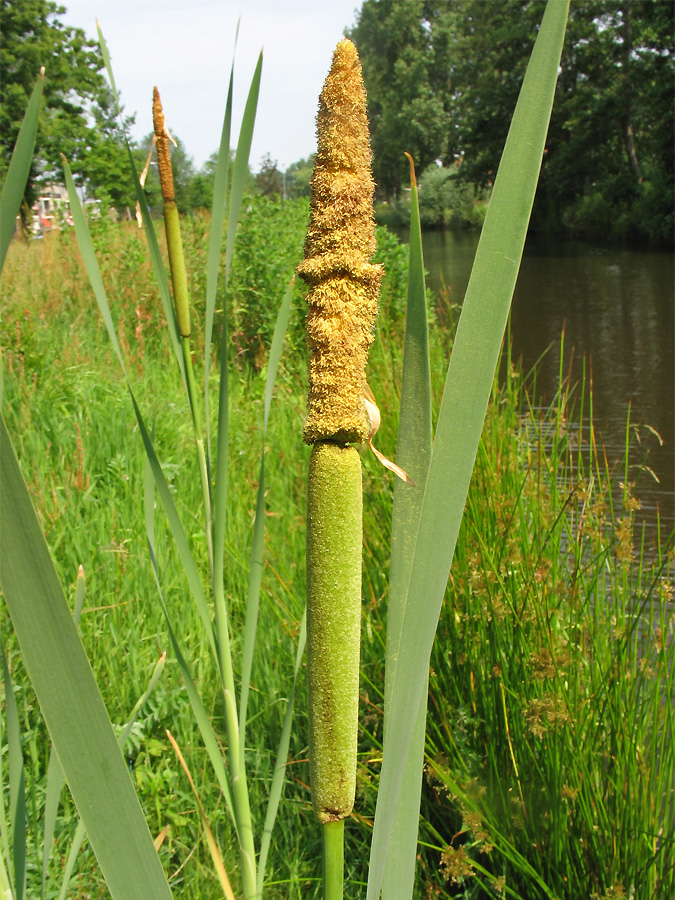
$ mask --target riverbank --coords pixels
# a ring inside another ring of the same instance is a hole
[[[627,440],[630,445],[628,477],[643,508],[637,516],[654,538],[658,513],[662,534],[675,528],[675,352],[672,336],[675,331],[675,259],[673,253],[601,247],[573,241],[553,243],[534,238],[527,241],[512,306],[510,333],[513,354],[525,373],[537,369],[534,403],[546,408],[555,396],[562,375],[572,388],[585,384],[585,410],[592,408],[597,438],[611,465],[624,457]],[[424,231],[423,238],[429,289],[446,304],[462,304],[479,236],[470,232]],[[408,233],[398,230],[397,234],[405,242]]]
[[[674,773],[672,556],[664,542],[643,547],[634,493],[625,479],[620,500],[614,500],[615,472],[568,383],[558,384],[545,410],[530,401],[532,384],[506,355],[502,383],[495,383],[432,660],[421,829],[419,896],[452,897],[464,889],[474,897],[559,898],[672,895]],[[10,249],[3,289],[4,412],[68,595],[81,562],[88,578],[82,637],[114,722],[124,722],[167,640],[145,547],[142,501],[143,452],[125,390],[69,234]],[[274,650],[256,661],[250,698],[254,816],[260,820],[292,672],[304,592],[304,493],[307,452],[300,439],[306,378],[301,332],[303,301],[298,294],[282,359],[267,440],[267,528],[259,640]],[[302,247],[307,207],[253,201],[242,227],[231,285],[233,355],[230,380],[232,485],[227,536],[227,598],[236,623],[241,619],[257,483],[268,328]],[[166,335],[142,236],[131,228],[105,225],[94,235],[124,354],[144,412],[153,422],[168,484],[180,486],[180,513],[191,535],[200,482],[188,470],[192,437],[166,345]],[[128,758],[153,834],[171,824],[171,836],[160,852],[177,896],[193,900],[215,895],[216,883],[186,782],[164,735],[167,727],[180,738],[193,772],[203,772],[203,749],[173,660],[141,717]],[[382,677],[392,478],[366,453],[359,814],[348,822],[348,898],[362,896],[382,738]],[[304,703],[298,704],[285,797],[271,847],[269,898],[280,900],[318,896],[312,877],[319,850],[311,838]],[[383,235],[379,252],[388,272],[369,376],[384,417],[376,445],[391,459],[395,451],[403,324],[404,253]],[[219,729],[219,708],[203,636],[158,514],[157,540],[168,600],[181,627],[205,704]],[[6,639],[19,690],[33,796],[30,824],[39,846],[47,742],[8,629]],[[200,777],[200,794],[230,871],[238,854],[218,786]],[[197,310],[204,276],[205,222],[186,221],[186,256]],[[453,330],[438,316],[430,334],[434,396],[438,400]],[[85,851],[76,877],[80,890],[99,890],[91,858]],[[59,847],[66,847],[75,823],[67,800],[57,824]],[[55,857],[50,878],[57,881],[64,862]]]

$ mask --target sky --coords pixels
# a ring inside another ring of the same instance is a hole
[[[198,168],[218,149],[238,21],[239,31],[235,57],[232,141],[235,145],[248,90],[261,49],[263,56],[261,88],[250,159],[252,171],[258,171],[263,156],[268,153],[282,170],[316,150],[315,123],[319,92],[330,67],[332,53],[344,30],[354,24],[361,0],[59,0],[67,11],[60,21],[83,30],[95,40],[97,19],[110,53],[113,72],[125,113],[137,115],[131,136],[137,140],[152,131],[152,91],[155,84],[159,90],[169,131],[181,140]]]

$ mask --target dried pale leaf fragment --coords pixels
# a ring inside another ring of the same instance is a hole
[[[153,134],[150,147],[145,165],[139,177],[139,183],[141,187],[144,187],[151,162],[154,148],[157,140],[155,135]],[[135,215],[139,229],[143,225],[141,208],[138,200],[137,199],[136,204]]]
[[[371,424],[368,441],[371,450],[384,467],[390,470],[402,480],[411,486],[415,487],[415,484],[406,471],[390,460],[373,445],[373,439],[379,428],[381,421],[381,415],[374,396],[368,384],[366,384],[364,395],[364,402],[367,414]]]
[[[344,40],[339,43],[333,55],[332,66],[321,93],[317,123],[318,149],[311,185],[311,217],[305,245],[305,258],[297,271],[309,286],[307,332],[310,355],[308,414],[304,430],[304,439],[308,444],[322,439],[360,443],[368,439],[370,424],[364,401],[367,353],[372,342],[382,268],[369,262],[375,247],[372,201],[374,186],[371,169],[371,153],[366,108],[366,97],[358,55],[352,41]]]

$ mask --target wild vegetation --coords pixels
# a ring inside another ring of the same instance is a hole
[[[522,374],[507,363],[508,378],[495,385],[432,661],[421,830],[422,875],[416,897],[445,897],[669,897],[675,885],[673,815],[673,664],[672,545],[644,546],[633,528],[635,505],[627,482],[621,507],[614,506],[603,459],[596,458],[587,416],[581,421],[581,390],[562,381],[558,401],[544,417],[530,408]],[[12,247],[4,273],[4,411],[63,583],[72,599],[80,563],[87,579],[81,634],[114,722],[124,722],[168,642],[143,539],[143,452],[120,375],[85,278],[72,232]],[[297,293],[279,373],[269,433],[266,558],[261,609],[261,644],[274,650],[257,658],[250,713],[275,746],[302,613],[304,587],[303,538],[307,450],[298,439],[304,417],[305,360],[300,332],[303,299]],[[308,207],[251,198],[232,272],[245,265],[256,291],[237,281],[232,307],[234,366],[230,374],[233,504],[227,532],[228,597],[243,595],[258,463],[257,445],[267,352],[254,327],[254,296],[263,322],[280,295],[267,285],[283,284],[300,257]],[[176,895],[194,899],[219,896],[191,794],[164,732],[169,725],[186,754],[227,864],[234,866],[236,850],[228,815],[203,764],[203,750],[172,656],[139,719],[125,752],[153,834],[171,825],[161,856]],[[189,471],[191,437],[176,376],[168,363],[162,316],[142,234],[130,226],[99,221],[92,230],[106,285],[114,298],[120,344],[137,383],[139,400],[151,414],[169,485],[179,485],[185,514],[199,505],[198,481]],[[382,736],[382,667],[392,491],[390,476],[366,454],[364,595],[358,812],[346,825],[350,851],[345,897],[361,897]],[[314,862],[321,849],[311,840],[305,712],[297,709],[285,798],[273,836],[269,897],[320,896]],[[402,347],[400,285],[405,279],[405,253],[382,229],[377,258],[389,272],[369,376],[382,406],[381,449],[393,457]],[[47,758],[44,729],[10,632],[3,627],[28,755],[30,854],[39,859]],[[157,541],[169,601],[193,655],[205,702],[219,722],[213,673],[198,662],[207,653],[204,639],[159,518]],[[203,278],[206,221],[186,219],[185,250],[191,285]],[[452,329],[431,324],[432,373],[435,397],[452,340]],[[66,799],[49,876],[58,881],[76,818]],[[90,850],[83,850],[72,883],[78,894],[101,892]],[[261,804],[274,762],[260,746],[253,764],[253,805]],[[250,258],[251,246],[267,245],[274,232],[276,252]],[[275,637],[279,622],[288,637],[285,645]]]
[[[607,241],[641,240],[672,247],[674,173],[672,139],[674,127],[675,6],[665,1],[575,0],[571,6],[545,157],[532,218],[533,230]],[[480,196],[493,182],[521,78],[545,4],[544,0],[511,0],[497,4],[471,0],[449,2],[364,0],[349,34],[360,50],[368,94],[374,152],[374,172],[381,200],[399,196],[406,184],[406,167],[396,148],[404,144],[423,172],[441,167]],[[452,224],[436,206],[436,224]]]
[[[321,894],[311,821],[304,705],[290,727],[304,644],[302,536],[317,524],[304,516],[307,452],[298,441],[307,364],[292,328],[282,356],[282,337],[296,288],[271,284],[298,261],[295,221],[307,220],[304,203],[285,204],[279,217],[269,201],[242,197],[261,61],[249,94],[231,180],[228,111],[216,168],[208,250],[203,217],[179,225],[172,180],[163,176],[164,227],[153,224],[139,188],[145,236],[100,218],[87,227],[68,165],[63,163],[79,247],[68,234],[13,247],[5,273],[12,297],[2,423],[2,584],[14,631],[3,642],[8,779],[3,779],[1,877],[5,894],[65,895],[74,876],[86,892],[106,890],[80,845],[86,830],[112,897],[157,897],[226,895],[279,897]],[[361,676],[357,811],[349,817],[347,855],[325,841],[323,900],[361,895],[414,896],[612,897],[642,893],[666,897],[673,886],[672,556],[666,540],[637,548],[632,489],[625,470],[620,504],[613,499],[608,461],[597,455],[593,426],[562,377],[557,402],[546,415],[535,415],[505,346],[502,385],[494,375],[541,161],[567,12],[565,4],[549,4],[517,107],[458,328],[447,314],[427,327],[418,219],[411,238],[405,333],[395,283],[387,286],[368,373],[387,423],[377,442],[391,456],[397,423],[397,455],[426,491],[392,490],[388,473],[366,466]],[[33,148],[23,133],[2,201],[2,263]],[[239,289],[230,275],[266,226],[276,230],[264,256],[253,254]],[[379,238],[378,257],[396,276],[402,259],[394,240]],[[120,729],[116,740],[78,634],[79,629]],[[24,483],[29,483],[61,571],[54,571]],[[193,329],[187,301],[191,281],[205,305],[200,327]],[[269,347],[261,338],[268,305],[280,308]],[[157,96],[154,127],[166,170],[166,140]],[[55,749],[49,748],[22,663],[35,689]],[[68,799],[58,815],[64,777],[83,819],[77,824]],[[36,126],[41,78],[31,100],[25,135]],[[174,308],[158,247],[168,244]],[[416,824],[424,757],[426,761],[419,854]],[[17,439],[24,477],[14,456],[4,419]],[[76,463],[62,441],[72,420]],[[417,193],[411,160],[411,215],[417,216]],[[204,356],[202,395],[192,361]],[[219,254],[226,206],[230,218],[223,256]],[[72,617],[58,578],[75,594]],[[99,308],[81,278],[80,252]],[[440,405],[435,400],[449,355],[448,375]],[[63,275],[56,300],[50,279],[60,267]],[[25,341],[34,342],[34,364],[26,366]],[[396,772],[416,775],[398,792]],[[76,575],[73,550],[88,560]],[[267,216],[251,215],[257,203],[268,203]],[[324,810],[333,835],[334,804]]]

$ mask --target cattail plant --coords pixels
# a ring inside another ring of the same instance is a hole
[[[361,601],[362,479],[358,445],[369,438],[371,426],[365,403],[367,354],[372,340],[382,268],[369,262],[375,246],[372,200],[374,187],[364,85],[358,55],[351,40],[339,42],[321,94],[317,124],[318,150],[311,185],[311,216],[305,246],[305,259],[297,271],[309,286],[307,332],[310,355],[308,411],[303,440],[313,445],[309,467],[307,513],[307,665],[311,786],[314,811],[324,829],[324,897],[342,897],[344,821],[355,803]]]
[[[498,172],[456,336],[432,445],[425,316],[421,235],[415,234],[407,314],[399,461],[409,467],[417,485],[415,503],[403,484],[395,501],[392,582],[388,620],[384,744],[368,877],[367,900],[411,900],[416,854],[416,828],[403,827],[418,820],[420,779],[408,775],[422,764],[429,660],[522,250],[546,138],[567,16],[568,0],[547,4]],[[312,183],[312,214],[300,276],[309,284],[310,407],[303,438],[313,445],[309,472],[307,525],[308,673],[312,803],[324,830],[325,899],[342,898],[344,821],[351,811],[355,795],[361,578],[361,467],[358,446],[373,436],[364,369],[374,323],[381,270],[369,261],[374,248],[370,155],[361,69],[353,44],[340,42],[320,100],[318,157]],[[229,191],[231,80],[217,169],[207,267],[203,407],[198,411],[190,357],[190,325],[184,276],[171,260],[174,311],[152,221],[134,169],[133,176],[169,332],[193,419],[203,493],[209,569],[201,572],[131,385],[92,243],[69,167],[63,163],[79,245],[101,314],[125,378],[148,459],[145,498],[147,544],[169,635],[206,752],[233,822],[240,853],[239,896],[251,900],[262,897],[272,829],[281,798],[290,737],[295,679],[291,687],[257,853],[246,773],[248,700],[257,623],[264,540],[265,482],[262,450],[237,703],[224,574],[228,430],[227,315],[223,316],[217,437],[212,448],[209,429],[209,374],[222,228],[227,207],[226,287],[249,153],[260,78],[260,60],[249,93]],[[22,651],[58,755],[113,898],[168,897],[172,896],[55,572],[3,421],[0,417],[0,580]],[[191,665],[162,594],[154,531],[154,491],[160,499],[210,651],[224,710],[227,760],[191,673]],[[270,351],[263,429],[263,444],[292,291],[285,294]],[[20,192],[4,190],[0,208],[0,264],[4,256]],[[216,848],[209,845],[225,897],[235,897]],[[25,185],[33,142],[20,140],[22,152]],[[169,234],[174,197],[164,192]],[[301,630],[294,671],[297,676],[304,646]],[[31,101],[33,133],[40,100]],[[114,89],[107,51],[101,35],[101,47]],[[424,421],[404,413],[421,409]],[[167,136],[159,117],[156,131]]]
[[[190,339],[190,319],[187,281],[178,210],[175,200],[175,194],[169,144],[169,135],[165,122],[164,114],[158,89],[153,87],[153,124],[160,184],[164,205],[163,210],[170,268],[171,272],[177,323],[181,339]]]
[[[165,232],[173,295],[176,325],[180,338],[193,431],[196,447],[205,513],[209,524],[212,517],[212,505],[204,441],[202,437],[190,343],[191,330],[189,296],[187,277],[180,226],[179,212],[176,203],[169,143],[171,139],[166,123],[159,93],[156,85],[153,89],[153,141],[156,146],[159,177],[163,201]],[[211,528],[207,527],[206,532],[208,554],[212,566],[213,558]]]

